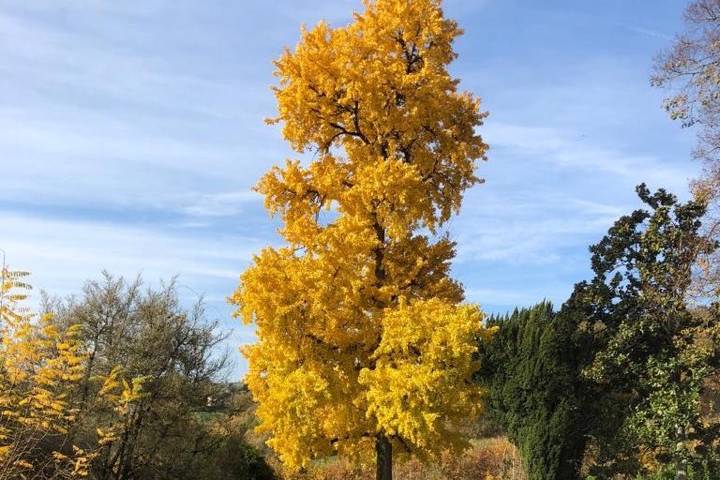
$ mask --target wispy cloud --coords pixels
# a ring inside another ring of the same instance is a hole
[[[225,301],[254,252],[278,241],[274,224],[261,209],[261,198],[249,190],[266,169],[294,155],[282,141],[278,129],[264,126],[261,119],[274,114],[272,60],[297,41],[301,23],[313,25],[322,18],[334,25],[345,24],[362,5],[360,0],[197,1],[7,0],[0,3],[0,213],[0,244],[14,266],[33,270],[36,286],[58,294],[77,292],[85,279],[95,277],[103,267],[125,276],[142,272],[149,281],[178,274],[188,299],[203,293],[226,328],[234,328],[228,348],[253,341],[253,330],[233,321]],[[575,282],[587,274],[587,245],[598,240],[615,218],[638,205],[632,188],[641,181],[687,194],[686,181],[699,168],[686,160],[693,140],[666,119],[646,81],[653,52],[666,44],[663,31],[672,31],[679,15],[676,6],[655,4],[652,20],[642,5],[612,5],[565,0],[552,8],[528,2],[444,0],[445,12],[456,18],[467,33],[456,42],[461,56],[451,68],[465,87],[480,95],[492,115],[480,131],[491,146],[490,161],[478,171],[488,182],[468,193],[462,213],[447,226],[459,247],[454,273],[468,288],[468,298],[501,310],[547,297],[560,302]],[[244,362],[238,358],[238,372],[244,371]]]
[[[226,283],[228,293],[232,290],[240,272],[255,252],[265,245],[265,239],[227,235],[222,238],[187,236],[184,232],[172,233],[147,227],[125,226],[108,222],[70,221],[16,215],[3,211],[0,225],[0,247],[6,252],[9,262],[17,268],[33,270],[38,286],[60,294],[76,292],[84,280],[95,277],[103,269],[119,274],[132,276],[140,272],[154,280],[180,275],[188,282],[206,283],[210,280]]]
[[[667,164],[657,157],[650,154],[639,155],[625,152],[609,147],[595,145],[591,134],[580,133],[564,128],[526,126],[497,123],[490,123],[484,130],[485,136],[492,145],[510,150],[511,154],[534,158],[537,162],[550,163],[557,167],[576,170],[585,174],[609,174],[633,182],[645,181],[655,185],[682,191],[686,189],[691,173],[687,165]]]
[[[620,24],[620,26],[632,32],[643,35],[667,41],[672,40],[673,36],[663,32],[637,25]]]
[[[261,195],[251,190],[230,192],[215,194],[203,194],[190,201],[180,209],[189,216],[206,217],[220,217],[236,215],[242,211],[248,203],[259,204],[262,200]]]
[[[458,242],[458,263],[490,263],[498,265],[546,266],[563,261],[567,249],[579,245],[583,247],[601,235],[617,217],[626,211],[623,207],[584,200],[566,194],[538,189],[536,195],[517,193],[507,196],[502,196],[492,189],[487,193],[479,189],[471,194],[467,201],[473,208],[467,209],[451,223],[450,230]]]

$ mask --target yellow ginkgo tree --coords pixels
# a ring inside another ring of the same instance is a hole
[[[271,433],[269,443],[290,471],[303,468],[314,458],[337,454],[364,461],[372,450],[376,451],[378,479],[391,479],[392,451],[430,457],[443,450],[465,445],[457,426],[478,414],[483,393],[471,379],[478,340],[488,335],[479,307],[463,304],[463,287],[448,276],[455,245],[442,231],[443,225],[459,210],[465,190],[480,182],[474,171],[488,148],[476,131],[484,117],[478,97],[458,90],[458,80],[449,75],[448,64],[456,57],[452,41],[462,33],[455,22],[444,17],[439,0],[368,0],[347,27],[333,28],[324,22],[303,32],[299,44],[276,61],[278,116],[268,122],[282,124],[284,137],[297,152],[313,152],[310,162],[291,160],[267,173],[255,188],[265,197],[266,209],[282,218],[285,247],[263,249],[242,276],[240,286],[230,299],[245,322],[255,322],[259,342],[243,350],[249,361],[247,383],[259,405],[260,429]]]

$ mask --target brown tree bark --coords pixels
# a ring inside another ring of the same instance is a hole
[[[379,434],[376,438],[376,463],[377,467],[376,474],[376,480],[392,480],[392,445],[387,437],[383,434]]]

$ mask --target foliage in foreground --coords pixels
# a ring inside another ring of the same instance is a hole
[[[224,365],[216,347],[220,339],[213,324],[205,321],[201,304],[187,311],[180,306],[173,283],[157,290],[141,290],[139,281],[132,283],[106,275],[102,282],[89,282],[79,300],[46,302],[46,312],[38,317],[25,313],[24,297],[10,288],[21,285],[17,275],[4,274],[0,294],[1,319],[0,372],[0,479],[39,478],[88,478],[96,480],[164,479],[213,480],[232,478],[267,480],[274,476],[256,450],[248,445],[243,436],[249,425],[229,422],[229,413],[208,407],[208,402],[225,401],[238,393],[216,380]]]
[[[21,280],[28,274],[11,271],[3,266],[0,276],[0,393],[0,479],[18,479],[35,472],[45,477],[78,477],[86,474],[89,458],[82,450],[74,449],[72,458],[61,452],[65,438],[76,420],[78,409],[70,400],[70,394],[81,378],[85,358],[79,327],[60,330],[49,314],[36,317],[24,311],[25,290],[30,287]]]

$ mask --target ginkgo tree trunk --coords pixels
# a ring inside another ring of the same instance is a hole
[[[483,391],[470,380],[477,367],[474,358],[478,337],[488,336],[479,307],[463,303],[463,287],[448,276],[455,245],[441,229],[460,208],[464,191],[481,181],[475,174],[477,162],[484,159],[487,147],[476,131],[484,117],[478,97],[460,90],[446,68],[454,58],[453,40],[462,33],[455,22],[444,17],[439,0],[368,0],[349,26],[334,28],[323,22],[303,32],[299,44],[276,61],[278,116],[269,122],[282,124],[284,137],[297,152],[313,152],[312,161],[290,160],[268,172],[257,185],[269,211],[282,217],[281,234],[288,244],[281,248],[267,248],[255,256],[230,301],[238,306],[236,315],[256,324],[258,343],[243,349],[250,363],[246,381],[258,404],[259,429],[270,432],[269,443],[290,471],[306,467],[315,458],[339,454],[363,463],[374,450],[377,456],[378,479],[391,479],[393,452],[429,458],[444,450],[466,446],[456,427],[480,412]]]

